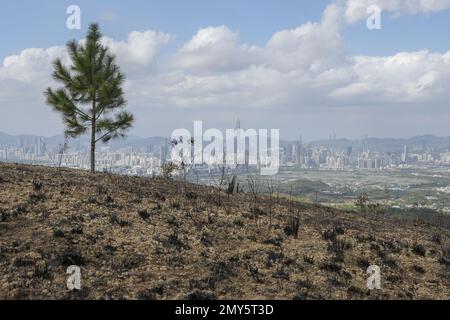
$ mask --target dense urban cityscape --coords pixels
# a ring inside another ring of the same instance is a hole
[[[284,167],[296,167],[304,169],[357,170],[381,170],[397,168],[450,166],[450,148],[440,149],[425,144],[409,147],[405,145],[400,151],[388,152],[372,151],[365,138],[359,141],[356,147],[349,145],[341,148],[332,146],[336,138],[332,137],[322,145],[317,143],[304,144],[301,139],[294,142],[284,141],[280,147],[280,164]],[[45,137],[19,136],[15,143],[0,143],[0,161],[35,163],[50,165],[58,165],[72,168],[89,169],[89,149],[87,144],[83,144],[79,139],[68,142],[64,149],[64,142],[51,145]],[[104,171],[135,175],[151,176],[159,174],[162,164],[170,159],[170,143],[169,139],[160,138],[160,143],[136,147],[132,145],[118,148],[103,146],[97,151],[96,164],[99,171]]]
[[[358,195],[368,194],[371,200],[393,210],[418,210],[422,213],[450,213],[450,139],[430,136],[407,139],[379,139],[365,138],[358,140],[337,139],[334,135],[330,135],[329,139],[304,143],[301,137],[296,141],[280,141],[280,166],[278,174],[272,177],[263,177],[258,174],[261,165],[226,165],[228,172],[239,176],[242,190],[246,189],[248,175],[253,175],[262,181],[269,179],[275,181],[280,192],[294,195],[303,201],[316,202],[341,208],[353,208]],[[88,140],[80,139],[65,140],[63,136],[48,138],[33,136],[11,136],[3,134],[6,138],[0,139],[0,161],[25,163],[88,170],[90,163]],[[171,160],[171,139],[158,137],[145,139],[134,138],[98,148],[96,154],[96,166],[98,171],[130,175],[153,177],[162,175],[162,166]],[[204,164],[189,166],[187,178],[195,182],[212,185],[218,182],[217,178],[224,166]],[[178,170],[175,175],[183,174]]]

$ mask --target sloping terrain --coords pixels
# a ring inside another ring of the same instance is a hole
[[[82,171],[13,164],[0,164],[0,299],[231,299],[450,299],[450,231],[446,225],[439,227],[417,222],[394,220],[373,214],[345,212],[259,196],[255,199],[247,194],[229,195],[215,188],[190,185],[160,178],[152,179],[103,174],[92,175]],[[70,292],[66,286],[66,268],[71,265],[80,265],[82,276],[82,290]],[[368,265],[378,265],[381,269],[381,290],[368,291],[366,283]]]

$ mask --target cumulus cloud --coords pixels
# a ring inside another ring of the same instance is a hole
[[[10,127],[12,117],[18,123],[23,114],[27,115],[36,114],[38,118],[54,119],[49,108],[44,107],[44,101],[43,92],[46,87],[56,85],[50,77],[53,71],[52,62],[57,58],[61,58],[65,64],[70,63],[65,45],[46,48],[31,48],[22,50],[19,54],[6,57],[0,67],[0,105],[8,108],[1,118],[0,126],[6,129]],[[174,36],[165,33],[150,30],[141,32],[134,31],[129,34],[126,41],[118,41],[105,37],[103,41],[117,57],[120,64],[126,73],[136,74],[143,68],[151,67],[154,62],[160,48],[169,42]]]
[[[52,62],[57,58],[61,58],[64,63],[70,63],[65,46],[56,46],[48,48],[33,48],[25,49],[16,55],[7,56],[0,67],[0,81],[13,80],[20,81],[26,83],[32,83],[39,79],[49,79],[52,72]],[[152,64],[160,48],[166,44],[172,39],[171,35],[159,32],[149,30],[144,32],[140,32],[134,31],[129,34],[126,41],[116,41],[107,37],[103,38],[103,43],[109,47],[112,53],[116,55],[120,63],[126,67],[144,67]]]
[[[161,32],[150,30],[142,32],[134,31],[128,34],[128,37],[126,41],[116,41],[110,38],[106,37],[103,38],[103,43],[109,47],[113,53],[117,56],[119,63],[127,68],[139,68],[149,66],[154,60],[161,47],[167,44],[173,37],[172,35]]]
[[[217,27],[208,27],[199,30],[195,36],[180,49],[172,59],[172,63],[173,67],[192,71],[193,72],[206,73],[230,71],[241,69],[260,62],[260,48],[239,43],[239,33],[231,31],[228,27],[222,25]]]
[[[4,59],[3,64],[0,69],[0,81],[9,79],[10,80],[15,80],[30,83],[42,77],[47,77],[50,69],[51,71],[51,63],[48,63],[59,57],[62,58],[66,58],[67,56],[63,47],[52,47],[47,49],[37,48],[24,49],[20,54],[9,56]]]
[[[339,32],[342,19],[342,11],[339,6],[332,4],[325,9],[321,22],[309,22],[294,29],[278,31],[272,36],[264,47],[259,47],[239,42],[239,33],[231,31],[227,26],[212,26],[202,29],[175,54],[172,60],[172,66],[193,73],[200,73],[231,72],[261,65],[281,71],[286,72],[298,69],[323,70],[337,63],[341,50],[341,40]]]
[[[393,56],[380,57],[362,56],[346,56],[343,49],[340,33],[345,19],[349,19],[349,13],[356,14],[360,5],[364,10],[375,1],[356,1],[348,0],[344,8],[339,2],[328,5],[320,22],[308,22],[296,28],[275,32],[264,47],[254,47],[240,42],[238,34],[223,26],[202,29],[174,55],[173,65],[178,71],[177,81],[165,87],[160,96],[170,93],[166,101],[170,105],[186,107],[202,106],[206,107],[239,105],[246,106],[277,107],[289,105],[299,108],[318,106],[362,105],[372,103],[383,105],[435,102],[443,103],[447,97],[450,70],[449,57],[450,53],[431,53],[427,51],[399,53]],[[399,1],[377,1],[386,11],[411,13],[435,11],[446,9],[446,1]],[[142,96],[151,99],[143,89]]]
[[[365,10],[372,1],[347,1],[328,5],[320,21],[305,23],[295,28],[275,32],[262,47],[242,42],[238,33],[225,26],[210,26],[199,30],[170,57],[168,65],[158,71],[153,68],[160,49],[172,39],[172,35],[155,31],[131,32],[124,42],[105,37],[104,42],[116,55],[127,76],[125,89],[130,106],[137,115],[137,119],[152,119],[154,108],[162,108],[167,115],[176,110],[187,110],[200,109],[202,117],[231,108],[258,111],[258,117],[264,109],[272,120],[283,116],[280,110],[294,112],[315,110],[317,114],[327,114],[326,110],[350,110],[353,116],[364,120],[365,110],[374,105],[393,110],[397,106],[422,106],[422,110],[436,104],[443,105],[447,101],[450,90],[450,53],[435,53],[427,51],[403,52],[390,56],[348,56],[344,51],[340,32],[347,22],[354,22],[366,15]],[[17,115],[26,112],[26,108],[34,108],[37,100],[43,104],[42,89],[51,84],[51,62],[57,57],[67,58],[64,46],[45,49],[27,49],[16,55],[7,57],[0,68],[0,104],[14,103],[23,109],[15,111]],[[395,13],[411,13],[436,11],[445,9],[448,1],[406,1],[394,0],[381,2],[383,9]]]
[[[317,23],[309,22],[291,30],[283,30],[275,33],[269,41],[264,49],[264,57],[267,65],[281,71],[286,72],[299,69],[314,72],[318,72],[329,69],[338,64],[342,61],[342,47],[341,38],[339,33],[340,27],[340,17],[339,8],[335,5],[329,5],[325,11],[321,22]]]
[[[405,52],[399,53],[393,56],[383,57],[358,56],[353,58],[354,62],[351,67],[355,75],[354,79],[345,86],[338,88],[332,92],[331,96],[342,99],[346,99],[355,103],[361,103],[361,99],[366,102],[377,102],[382,104],[391,103],[420,103],[418,102],[441,103],[446,101],[449,90],[450,70],[450,51],[444,54],[431,53],[427,51],[420,51],[418,52]]]

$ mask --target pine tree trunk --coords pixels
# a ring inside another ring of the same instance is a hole
[[[92,112],[91,133],[91,149],[90,160],[91,170],[90,168],[91,173],[95,173],[95,159],[96,139],[96,101],[95,96],[92,103]]]
[[[91,173],[95,173],[95,146],[96,148],[95,139],[95,123],[92,124],[91,133],[91,150],[90,157]]]

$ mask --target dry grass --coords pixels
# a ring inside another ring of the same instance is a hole
[[[292,225],[292,202],[275,203],[262,196],[258,196],[258,211],[254,207],[253,196],[244,194],[232,195],[216,189],[191,185],[185,193],[176,182],[165,179],[150,179],[102,174],[91,175],[80,171],[9,164],[0,164],[0,299],[162,299],[208,298],[263,299],[450,299],[449,254],[449,230],[423,224],[410,224],[364,213],[358,214],[295,203],[295,232],[286,232],[286,225]],[[66,289],[66,267],[73,264],[80,265],[82,272],[82,290],[71,292]],[[382,272],[382,291],[366,290],[366,267],[372,264],[380,265]]]

